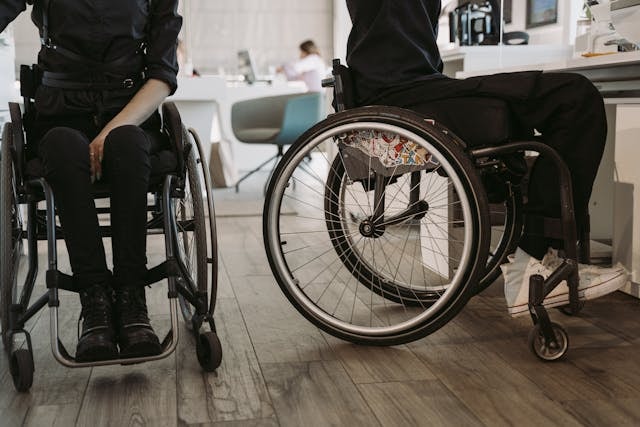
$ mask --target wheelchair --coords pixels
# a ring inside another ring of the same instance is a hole
[[[162,105],[162,130],[171,147],[162,153],[169,162],[159,167],[153,163],[147,210],[147,235],[163,235],[167,260],[148,270],[146,281],[147,286],[167,279],[171,326],[161,343],[162,353],[154,356],[79,363],[70,355],[59,337],[58,309],[60,305],[59,290],[77,291],[73,278],[58,270],[56,242],[65,232],[57,223],[54,196],[46,180],[37,174],[37,159],[27,160],[25,152],[28,141],[28,120],[33,110],[32,100],[27,95],[24,100],[24,115],[18,103],[10,103],[10,122],[5,123],[2,135],[0,165],[0,317],[3,344],[10,361],[10,371],[15,388],[21,392],[28,391],[33,382],[34,365],[32,340],[24,324],[46,306],[50,309],[51,347],[56,361],[70,368],[119,364],[127,365],[165,358],[176,349],[179,329],[178,310],[195,339],[198,362],[205,371],[213,371],[221,364],[222,348],[216,332],[214,317],[217,287],[218,262],[215,217],[209,173],[200,141],[194,131],[183,126],[176,106],[169,101]],[[47,240],[46,292],[32,302],[32,296],[38,272],[38,240]],[[107,187],[95,182],[93,190],[96,199],[109,197]],[[100,230],[102,237],[110,237],[110,226],[101,223]],[[97,207],[99,214],[109,213],[109,208]]]
[[[283,293],[302,315],[325,332],[353,343],[371,345],[398,345],[430,335],[456,316],[471,297],[485,289],[501,274],[500,266],[516,248],[523,229],[523,173],[512,173],[514,160],[524,163],[524,152],[534,151],[554,160],[561,185],[562,218],[537,218],[546,225],[543,235],[564,240],[563,263],[548,279],[536,275],[531,278],[529,309],[534,325],[529,337],[529,348],[544,361],[561,359],[568,349],[568,334],[559,324],[552,322],[541,302],[563,279],[568,281],[571,301],[564,311],[573,315],[582,308],[578,296],[578,258],[588,260],[588,230],[581,230],[580,246],[578,242],[569,171],[557,152],[538,140],[512,141],[491,145],[471,147],[436,121],[402,108],[383,106],[354,107],[349,70],[334,59],[332,77],[323,83],[333,89],[336,112],[304,133],[283,156],[269,183],[263,214],[263,236],[270,267]],[[502,196],[489,198],[488,181],[499,182]]]

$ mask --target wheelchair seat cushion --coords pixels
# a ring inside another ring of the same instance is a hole
[[[409,107],[424,116],[435,120],[449,129],[471,147],[499,145],[513,138],[517,132],[515,124],[511,117],[508,105],[504,100],[494,98],[474,97],[458,97],[431,101],[414,107]]]
[[[161,150],[150,155],[151,172],[150,183],[150,187],[155,187],[163,182],[165,176],[171,173],[175,173],[177,169],[177,161],[175,153],[171,150]],[[40,158],[35,158],[28,161],[26,167],[26,173],[27,179],[35,179],[43,177],[44,173],[42,162]],[[101,194],[105,192],[108,186],[98,183],[94,185],[95,194]]]

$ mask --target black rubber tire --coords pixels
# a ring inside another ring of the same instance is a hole
[[[33,358],[31,352],[26,349],[19,349],[12,352],[10,360],[10,371],[13,381],[15,389],[19,392],[27,392],[31,387],[33,382],[34,366]]]
[[[213,185],[208,165],[206,159],[206,155],[200,139],[194,129],[190,128],[187,131],[192,138],[198,151],[197,165],[198,165],[205,191],[206,199],[204,206],[207,211],[206,217],[208,221],[207,225],[208,237],[208,248],[209,250],[208,261],[211,266],[211,272],[209,292],[209,314],[213,316],[216,304],[219,273],[217,231],[213,192]]]
[[[222,347],[220,341],[215,332],[207,331],[198,335],[197,338],[196,349],[198,361],[203,370],[207,372],[213,372],[220,366],[222,359]]]
[[[559,360],[565,356],[569,347],[569,339],[567,331],[560,325],[554,322],[551,322],[551,326],[558,342],[559,346],[558,348],[549,348],[546,344],[539,324],[534,325],[529,334],[528,339],[528,345],[530,350],[540,359],[546,362],[550,362]]]
[[[204,291],[209,295],[209,279],[207,259],[207,238],[205,222],[205,216],[202,196],[202,188],[196,162],[196,154],[193,146],[184,157],[188,190],[185,187],[185,198],[176,200],[177,243],[179,255],[187,273],[198,289],[194,289],[189,286],[187,281],[181,281],[194,294],[198,291]],[[192,318],[195,311],[193,307],[183,296],[179,294],[179,304],[183,318],[188,329],[192,330]],[[192,231],[182,228],[181,223],[194,227]],[[191,261],[195,261],[195,266]],[[190,244],[191,240],[194,244]]]
[[[473,163],[464,151],[459,140],[443,128],[428,121],[411,111],[394,107],[383,107],[374,106],[353,109],[333,115],[308,130],[291,146],[277,166],[268,187],[263,214],[263,232],[264,242],[271,269],[283,293],[300,313],[320,329],[336,337],[359,344],[374,345],[395,345],[414,341],[436,331],[456,316],[475,292],[479,279],[486,265],[489,243],[488,201],[477,171]],[[401,331],[390,331],[371,333],[340,327],[339,323],[324,319],[307,308],[289,289],[290,272],[280,270],[284,256],[282,251],[278,219],[282,200],[278,200],[279,188],[287,186],[287,179],[284,175],[289,163],[311,142],[321,137],[331,129],[352,124],[357,122],[378,123],[395,126],[411,132],[428,141],[445,157],[455,170],[470,200],[471,210],[470,226],[473,228],[472,251],[474,258],[469,268],[464,269],[460,289],[456,289],[454,295],[429,318],[421,320],[419,324],[406,327]]]
[[[504,231],[495,248],[490,248],[490,252],[485,271],[478,284],[476,293],[480,293],[492,284],[502,273],[500,265],[506,262],[507,256],[513,253],[516,249],[521,237],[523,228],[522,201],[522,195],[519,187],[513,187],[511,193],[502,206],[505,218]]]
[[[6,123],[3,129],[2,147],[0,153],[0,237],[0,285],[0,324],[2,328],[2,339],[4,347],[8,354],[12,352],[9,330],[9,317],[11,304],[17,302],[18,294],[17,279],[22,248],[22,225],[19,219],[19,207],[16,200],[15,187],[15,176],[12,152],[13,145],[12,134],[12,123]]]

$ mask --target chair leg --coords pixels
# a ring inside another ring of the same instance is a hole
[[[275,160],[274,164],[270,171],[264,186],[263,191],[263,195],[266,196],[267,191],[269,183],[275,171],[275,169],[278,163],[282,157],[283,156],[281,147],[279,147],[279,151],[277,155],[271,158],[271,160]]]
[[[250,171],[244,175],[237,181],[235,185],[236,193],[240,192],[239,191],[239,184],[253,174],[257,172],[263,168],[265,166],[271,162],[281,156],[278,152],[278,154],[274,155],[254,169]]]

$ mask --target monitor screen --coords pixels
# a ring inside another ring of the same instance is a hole
[[[254,67],[249,50],[239,50],[238,53],[238,70],[240,74],[244,76],[244,80],[250,84],[254,83],[256,80],[256,76]]]

